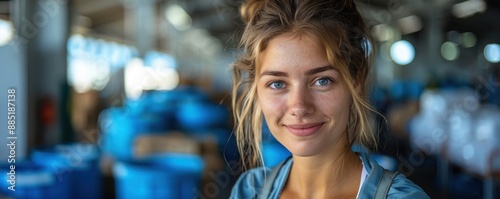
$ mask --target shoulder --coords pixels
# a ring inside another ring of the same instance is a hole
[[[425,199],[430,198],[420,187],[407,178],[402,174],[397,174],[393,180],[387,196],[387,198],[406,198]]]
[[[254,168],[247,171],[242,174],[238,179],[232,189],[230,198],[256,198],[260,191],[264,182],[265,178],[268,174],[271,169],[263,167],[257,167],[259,168]]]
[[[387,198],[396,198],[425,199],[429,197],[420,187],[407,178],[402,174],[397,174],[393,179],[391,185],[387,194]],[[379,181],[384,169],[374,160],[366,154],[360,154],[361,158],[366,169],[369,174],[362,189],[367,196],[372,195],[376,191]]]

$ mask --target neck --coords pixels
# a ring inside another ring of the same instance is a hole
[[[337,150],[337,153],[329,153],[325,155],[320,155],[308,157],[293,157],[294,161],[291,170],[286,186],[301,198],[330,198],[334,195],[352,195],[353,190],[357,193],[361,174],[362,164],[357,154],[356,154],[350,150]]]

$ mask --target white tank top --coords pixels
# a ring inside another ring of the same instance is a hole
[[[356,198],[358,198],[361,188],[368,175],[368,173],[364,165],[364,162],[363,165],[361,177],[360,184],[358,189],[358,193]]]

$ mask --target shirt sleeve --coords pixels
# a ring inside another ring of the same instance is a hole
[[[426,199],[430,198],[419,186],[415,184],[404,176],[403,174],[397,174],[393,180],[393,182],[391,188],[390,188],[388,193],[387,198],[394,199],[404,198],[415,199]]]
[[[252,199],[257,197],[261,189],[264,182],[265,177],[269,172],[269,168],[260,167],[249,170],[245,172],[240,176],[235,184],[232,189],[230,199]]]

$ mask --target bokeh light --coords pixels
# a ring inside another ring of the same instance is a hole
[[[13,24],[9,21],[4,20],[0,19],[0,46],[3,46],[8,44],[13,39],[14,35],[14,31]]]
[[[182,31],[187,30],[191,28],[192,22],[192,20],[188,13],[180,6],[176,4],[174,4],[167,7],[164,14],[166,19],[177,29]]]
[[[477,39],[474,33],[468,32],[464,32],[466,33],[462,33],[462,35],[463,43],[462,41],[463,47],[467,48],[474,47],[476,45],[477,41]]]
[[[492,63],[496,63],[500,62],[500,45],[496,44],[488,44],[484,49],[484,53],[485,57],[488,61]]]
[[[409,42],[405,40],[395,42],[391,47],[390,52],[391,57],[395,63],[396,63],[400,65],[406,65],[412,62],[415,56],[415,51],[413,45]]]
[[[144,65],[142,60],[138,58],[134,58],[126,65],[124,73],[124,81],[125,93],[128,98],[133,99],[138,99],[141,95],[143,91],[142,88],[142,82],[141,78],[143,75],[143,70]]]
[[[460,53],[460,49],[459,49],[457,44],[453,42],[450,41],[444,42],[441,47],[441,54],[445,60],[450,61],[456,60],[458,57]]]

